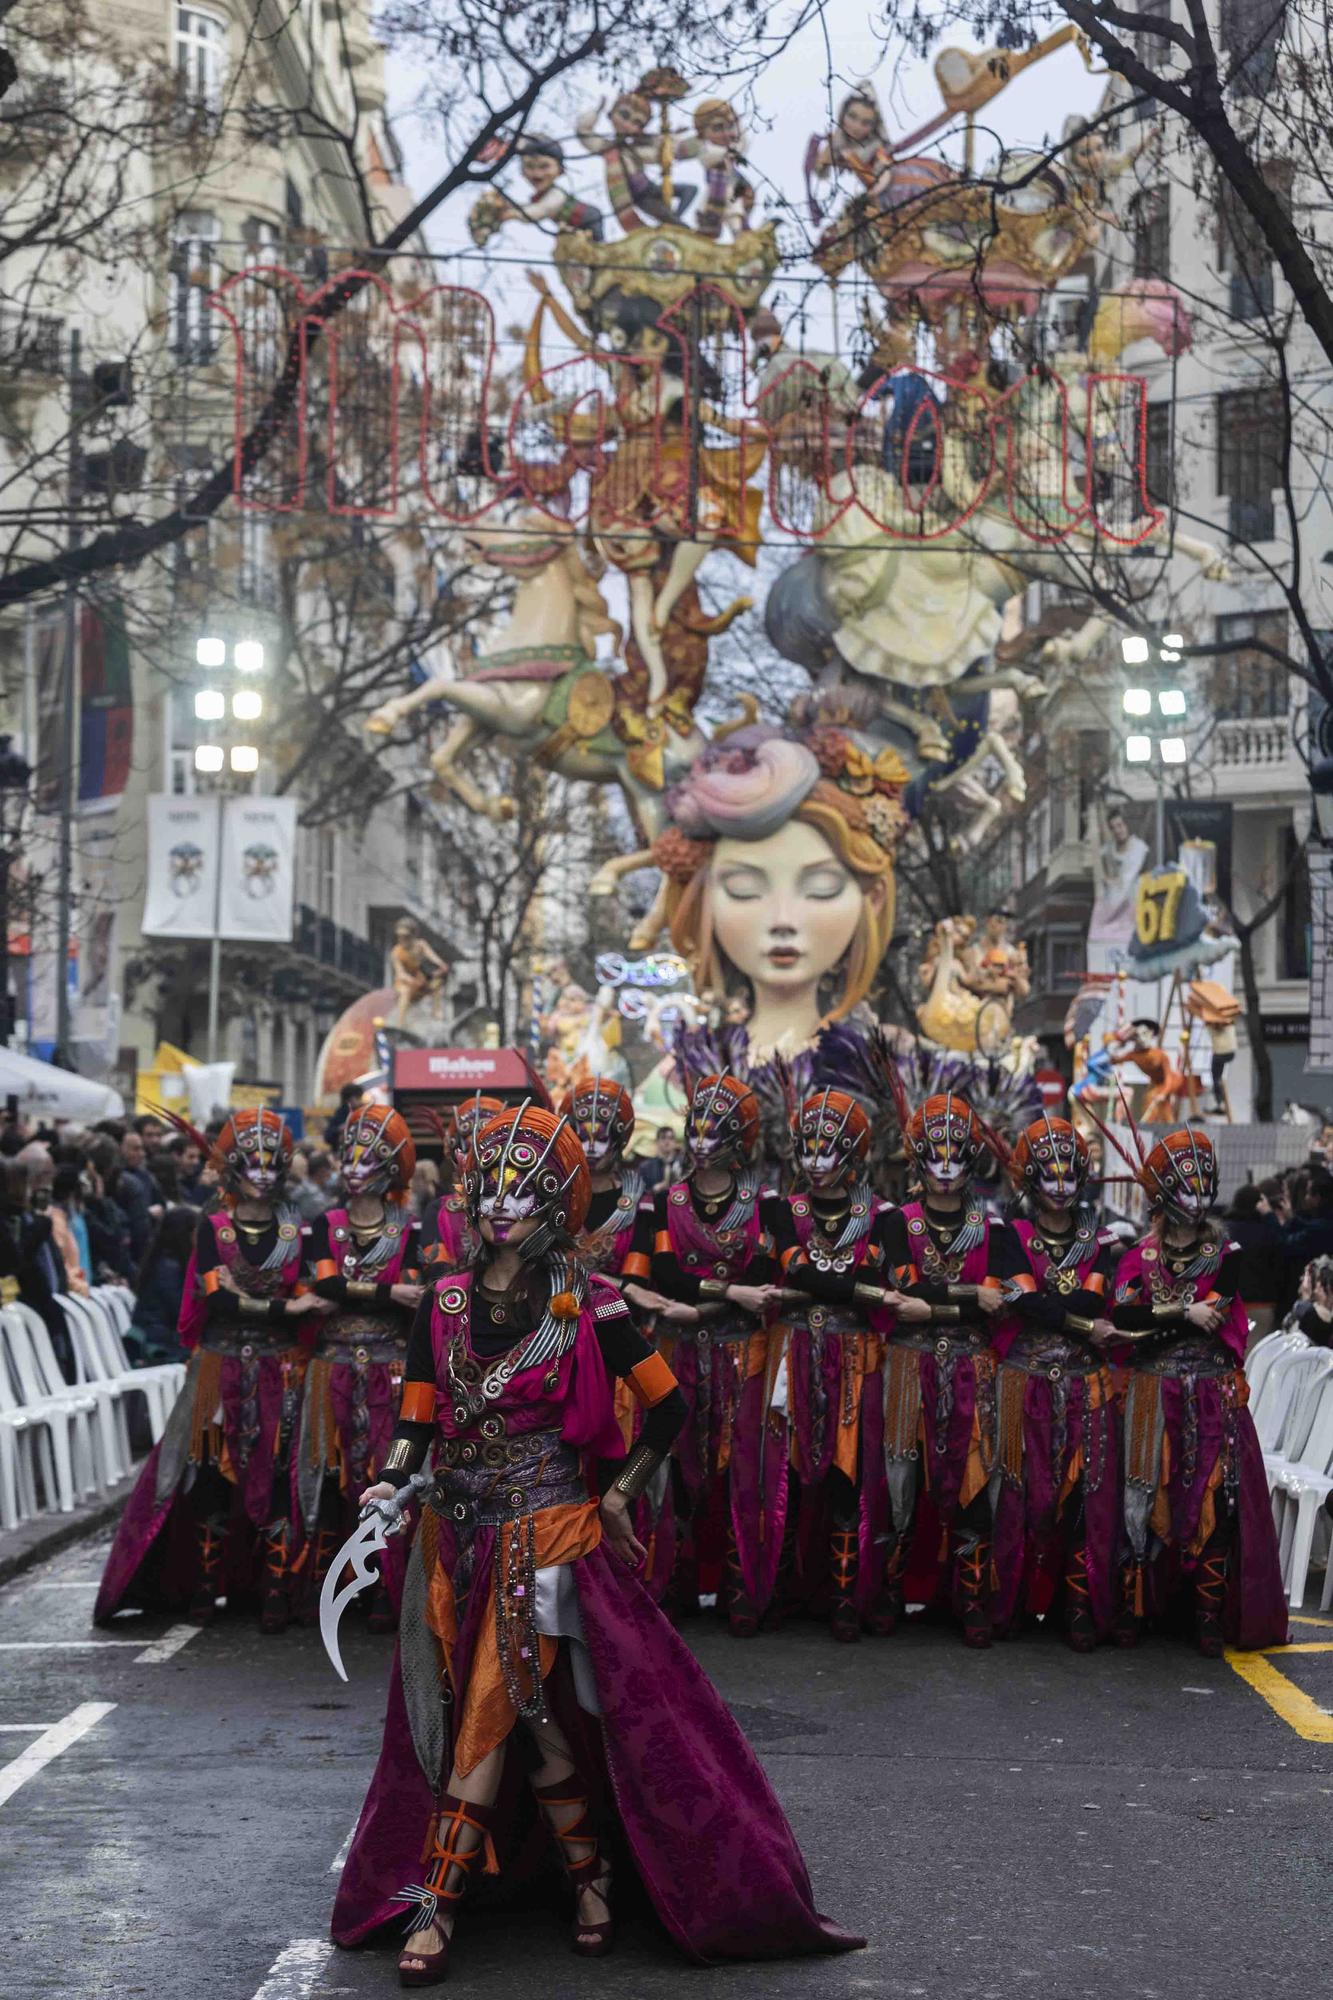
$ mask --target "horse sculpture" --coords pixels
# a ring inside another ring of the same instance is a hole
[[[437,783],[492,821],[513,817],[515,802],[507,795],[487,797],[462,767],[465,754],[478,740],[501,739],[514,751],[572,780],[619,786],[645,848],[664,827],[663,790],[683,774],[706,740],[692,719],[707,664],[708,641],[750,606],[741,598],[715,617],[702,617],[693,587],[683,592],[661,638],[669,679],[664,699],[650,701],[648,667],[631,635],[625,646],[625,660],[597,658],[598,641],[609,638],[618,653],[622,637],[572,527],[535,512],[468,530],[463,539],[467,556],[502,573],[514,586],[512,606],[498,646],[459,671],[443,674],[375,709],[364,725],[373,734],[390,734],[408,715],[438,701],[458,715],[431,761]],[[594,886],[605,891],[621,869]]]

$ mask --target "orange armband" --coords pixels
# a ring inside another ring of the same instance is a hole
[[[434,1423],[436,1406],[436,1389],[433,1383],[410,1381],[404,1383],[399,1412],[400,1421],[419,1423]]]
[[[637,1364],[629,1371],[628,1380],[636,1400],[646,1409],[652,1409],[666,1399],[678,1386],[676,1377],[661,1355],[653,1353]]]

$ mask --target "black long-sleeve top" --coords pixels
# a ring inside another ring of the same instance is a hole
[[[320,1296],[362,1313],[391,1321],[403,1315],[404,1308],[393,1301],[392,1294],[395,1283],[420,1282],[421,1248],[419,1223],[411,1220],[407,1226],[407,1243],[397,1277],[392,1279],[348,1277],[341,1272],[337,1245],[331,1240],[329,1216],[325,1214],[310,1225],[306,1243],[305,1262],[311,1288]],[[373,1292],[359,1292],[355,1287],[373,1283]]]
[[[604,1292],[594,1322],[599,1347],[608,1372],[627,1380],[646,1410],[638,1442],[664,1457],[686,1420],[687,1406],[666,1365],[640,1332],[628,1305]],[[496,1359],[528,1336],[545,1305],[534,1273],[534,1286],[525,1297],[506,1296],[502,1321],[479,1283],[472,1286],[469,1337],[473,1352],[482,1360]],[[432,1324],[433,1298],[427,1294],[418,1307],[409,1339],[404,1380],[405,1395],[413,1384],[436,1385]],[[412,1444],[414,1462],[419,1466],[434,1438],[435,1424],[399,1417],[393,1436]],[[402,1467],[383,1476],[403,1485],[410,1473]]]
[[[1112,1322],[1121,1332],[1178,1331],[1187,1321],[1189,1306],[1184,1300],[1168,1308],[1156,1306],[1146,1285],[1141,1298],[1115,1302],[1109,1314]],[[1242,1256],[1236,1248],[1228,1245],[1216,1270],[1208,1279],[1200,1297],[1211,1293],[1225,1301],[1240,1296],[1240,1281],[1243,1274]],[[1185,1268],[1193,1258],[1199,1245],[1168,1260],[1163,1253],[1166,1270],[1174,1276]]]
[[[726,1263],[728,1281],[756,1285],[772,1282],[779,1276],[771,1240],[762,1233],[744,1269],[732,1271],[725,1252],[715,1262],[694,1268],[683,1266],[672,1247],[667,1222],[668,1201],[679,1186],[686,1186],[698,1220],[714,1229],[729,1205],[725,1201],[709,1210],[690,1182],[660,1187],[640,1204],[632,1244],[621,1273],[624,1281],[644,1283],[673,1301],[697,1306],[702,1282],[720,1280],[724,1273],[715,1266]],[[761,1219],[766,1209],[761,1197]]]
[[[901,1209],[885,1209],[877,1216],[872,1235],[876,1270],[865,1277],[927,1304],[934,1311],[956,1309],[960,1324],[985,1324],[987,1316],[973,1303],[975,1288],[970,1281],[918,1277],[913,1257],[907,1221]],[[991,1217],[987,1224],[985,1278],[1006,1281],[1028,1273],[1027,1261],[1016,1232],[1008,1222]],[[964,1210],[936,1216],[927,1205],[923,1212],[938,1253],[947,1257],[953,1240],[964,1219]]]
[[[278,1323],[290,1317],[300,1320],[305,1315],[291,1315],[288,1309],[293,1293],[282,1293],[264,1300],[245,1298],[209,1277],[221,1268],[212,1217],[200,1216],[195,1238],[196,1273],[204,1291],[206,1319],[209,1325]],[[279,1222],[274,1215],[256,1235],[241,1227],[233,1218],[228,1226],[236,1228],[242,1263],[253,1267],[262,1266],[277,1245]],[[313,1314],[301,1331],[313,1337]],[[233,1271],[240,1283],[245,1273]],[[257,1309],[260,1302],[265,1306],[262,1312]]]
[[[1085,1334],[1091,1321],[1109,1318],[1111,1285],[1119,1253],[1115,1244],[1108,1240],[1099,1243],[1095,1260],[1085,1272],[1085,1283],[1066,1292],[1043,1282],[1024,1255],[1024,1277],[1030,1273],[1035,1282],[1035,1289],[1025,1289],[1015,1303],[1016,1315],[1029,1326],[1055,1333]],[[1071,1217],[1071,1231],[1063,1239],[1047,1238],[1048,1250],[1053,1250],[1052,1264],[1057,1262],[1067,1246],[1074,1225]]]
[[[831,1305],[851,1301],[855,1284],[873,1275],[865,1266],[865,1260],[842,1273],[817,1268],[800,1240],[790,1198],[770,1194],[761,1201],[761,1216],[766,1237],[771,1241],[783,1285],[802,1292],[814,1300]],[[842,1232],[848,1213],[846,1193],[840,1193],[828,1201],[817,1196],[807,1197],[815,1223],[815,1236],[830,1249]],[[828,1228],[822,1225],[827,1216]]]

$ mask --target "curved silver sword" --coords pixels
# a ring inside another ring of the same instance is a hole
[[[371,1565],[371,1558],[384,1550],[390,1536],[401,1531],[406,1524],[406,1511],[414,1499],[421,1498],[434,1485],[435,1474],[428,1469],[415,1474],[390,1498],[373,1501],[364,1509],[358,1526],[332,1560],[321,1590],[319,1612],[320,1635],[334,1670],[345,1683],[348,1679],[339,1648],[338,1629],[343,1610],[360,1591],[378,1581],[378,1568]],[[339,1583],[349,1565],[353,1573],[347,1582]]]

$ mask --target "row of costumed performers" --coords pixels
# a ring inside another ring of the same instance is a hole
[[[625,1091],[604,1079],[587,1082],[566,1104],[602,1187],[600,1225],[581,1246],[639,1314],[679,1384],[686,1415],[674,1453],[641,1496],[636,1521],[650,1592],[679,1615],[715,1591],[734,1633],[747,1637],[795,1610],[826,1612],[837,1639],[894,1632],[908,1602],[953,1603],[966,1643],[980,1647],[1055,1608],[1074,1649],[1136,1641],[1145,1614],[1166,1623],[1192,1609],[1201,1648],[1279,1644],[1287,1626],[1261,1452],[1246,1406],[1244,1301],[1235,1292],[1235,1251],[1211,1220],[1217,1160],[1204,1132],[1173,1132],[1131,1162],[1153,1213],[1144,1241],[1120,1252],[1091,1206],[1087,1142],[1066,1119],[1040,1116],[1009,1146],[956,1094],[907,1105],[897,1064],[883,1048],[881,1102],[825,1086],[793,1106],[790,1193],[765,1188],[758,1167],[760,1109],[746,1081],[723,1073],[697,1079],[686,1116],[687,1175],[635,1203],[637,1174],[622,1161],[634,1117]],[[913,1199],[895,1206],[872,1186],[872,1132],[901,1129]],[[979,1171],[1000,1158],[1015,1198],[1003,1217]],[[623,1410],[627,1439],[643,1420]]]
[[[1072,1646],[1133,1641],[1145,1611],[1161,1617],[1191,1589],[1200,1644],[1272,1644],[1285,1629],[1261,1456],[1245,1403],[1245,1314],[1228,1245],[1209,1219],[1217,1166],[1205,1133],[1173,1133],[1133,1162],[1155,1216],[1145,1241],[1119,1256],[1086,1203],[1087,1147],[1066,1120],[1041,1117],[1010,1148],[955,1094],[909,1107],[888,1047],[860,1074],[861,1097],[827,1086],[792,1106],[791,1192],[762,1184],[757,1099],[740,1077],[705,1074],[693,1087],[686,1127],[689,1173],[646,1197],[628,1152],[635,1112],[623,1085],[595,1077],[570,1094],[563,1111],[590,1168],[589,1201],[569,1244],[577,1263],[615,1288],[678,1386],[681,1430],[632,1502],[649,1594],[679,1616],[714,1594],[738,1637],[797,1612],[826,1614],[839,1640],[895,1631],[906,1603],[951,1601],[973,1646],[1058,1604]],[[291,1136],[271,1111],[237,1113],[216,1142],[226,1206],[203,1219],[182,1306],[182,1337],[193,1350],[185,1388],[123,1514],[97,1603],[99,1620],[130,1604],[163,1605],[207,1622],[219,1598],[257,1598],[266,1631],[313,1614],[328,1566],[388,1454],[415,1316],[447,1274],[473,1268],[484,1246],[464,1182],[475,1133],[502,1108],[480,1097],[461,1108],[451,1138],[459,1182],[420,1231],[406,1213],[414,1143],[399,1114],[373,1105],[348,1122],[341,1165],[346,1204],[305,1227],[282,1197]],[[900,1128],[917,1199],[895,1207],[872,1188],[872,1129]],[[634,1451],[653,1419],[650,1383],[612,1368],[621,1450]],[[409,1538],[390,1540],[368,1616],[374,1629],[397,1623]],[[977,1172],[1001,1154],[1018,1198],[1012,1220],[998,1218]]]

